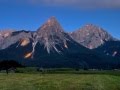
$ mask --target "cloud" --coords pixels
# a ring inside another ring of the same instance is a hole
[[[102,9],[107,8],[113,9],[116,8],[120,8],[120,0],[28,0],[28,2],[32,3],[30,4],[35,4],[40,5],[40,4],[48,6],[60,6],[58,7],[62,6],[60,7],[64,6],[68,6],[73,8],[86,9],[91,9],[89,8],[94,9],[104,8]]]
[[[11,2],[15,2],[21,4],[19,3],[23,4],[27,4],[40,6],[41,5],[54,7],[58,7],[67,6],[72,8],[87,9],[91,9],[89,8],[94,9],[104,8],[102,9],[107,8],[114,9],[115,8],[119,8],[120,10],[120,0],[11,0]],[[10,0],[0,0],[6,2],[10,2]]]

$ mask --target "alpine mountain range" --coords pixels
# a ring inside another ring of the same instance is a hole
[[[0,61],[7,60],[14,60],[24,66],[36,67],[57,68],[87,68],[94,69],[92,68],[99,69],[107,69],[108,67],[112,69],[115,68],[120,68],[120,41],[112,36],[102,28],[92,24],[88,24],[79,29],[75,31],[70,33],[64,31],[60,24],[55,17],[51,17],[51,18],[35,31],[30,31],[22,30],[18,31],[10,30],[1,30],[0,33]]]

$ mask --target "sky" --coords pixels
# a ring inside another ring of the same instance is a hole
[[[120,39],[120,22],[119,24],[120,18],[120,0],[0,0],[0,30],[11,29],[18,30],[22,30],[22,29],[35,31],[36,30],[52,16],[55,16],[60,23],[62,27],[63,27],[65,31],[70,32],[77,30],[86,24],[94,24],[104,29],[108,32],[115,37]]]

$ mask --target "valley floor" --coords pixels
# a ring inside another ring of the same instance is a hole
[[[6,73],[0,73],[0,90],[120,90],[120,76],[111,75],[89,74],[35,74],[15,73],[11,73],[7,75]]]

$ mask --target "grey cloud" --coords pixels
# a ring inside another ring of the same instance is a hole
[[[68,6],[80,8],[120,8],[120,0],[43,0],[43,3],[47,5],[54,6],[66,6],[67,5]]]
[[[39,5],[50,6],[54,6],[58,7],[67,6],[74,8],[79,8],[83,9],[86,8],[84,9],[97,8],[95,9],[100,8],[120,8],[120,0],[10,0],[12,1],[8,0],[0,0],[6,2],[11,2],[20,3],[18,4],[22,3],[20,4],[24,3],[32,5],[36,5],[41,6]]]

